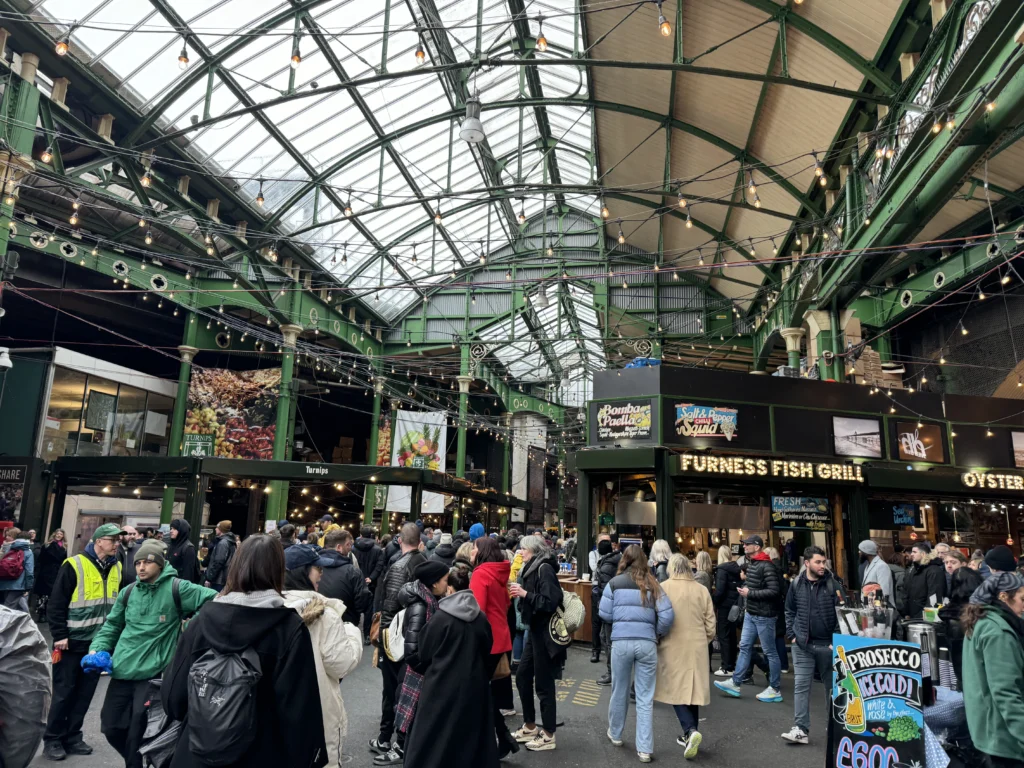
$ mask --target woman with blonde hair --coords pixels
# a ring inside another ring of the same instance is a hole
[[[653,750],[653,705],[658,660],[657,641],[669,632],[674,622],[674,613],[671,603],[649,568],[640,546],[630,545],[619,562],[618,573],[605,587],[600,602],[599,610],[602,620],[611,624],[611,650],[612,688],[608,714],[609,724],[607,735],[614,746],[622,746],[622,734],[629,705],[630,681],[635,671],[636,709],[636,751],[641,762],[651,762]]]
[[[710,659],[708,653],[708,644],[716,634],[716,619],[710,593],[694,579],[688,559],[679,554],[671,556],[668,567],[670,579],[661,585],[671,603],[675,618],[669,633],[663,637],[658,650],[657,679],[654,700],[672,705],[683,730],[683,735],[677,739],[677,744],[684,747],[684,758],[689,759],[695,757],[703,737],[697,729],[699,720],[699,707],[710,704]]]
[[[740,569],[733,559],[730,547],[724,544],[719,548],[718,565],[715,575],[715,588],[713,594],[713,602],[717,615],[717,623],[721,652],[720,668],[714,673],[716,677],[729,677],[733,673],[737,657],[738,647],[736,635],[739,617],[729,621],[729,614],[739,601],[737,589],[741,584]]]
[[[708,591],[710,596],[713,590],[712,586],[713,582],[713,566],[710,554],[703,550],[697,553],[695,560],[696,570],[694,576],[695,581],[705,587]]]
[[[453,566],[463,564],[472,571],[473,565],[472,561],[474,548],[472,542],[465,542],[459,546],[453,561]]]
[[[668,569],[668,563],[672,554],[671,549],[667,541],[663,539],[658,539],[653,542],[648,563],[651,570],[653,572],[659,583],[665,581],[669,578]]]

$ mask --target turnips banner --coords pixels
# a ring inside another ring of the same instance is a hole
[[[280,368],[246,371],[234,371],[223,369],[193,369],[189,389],[184,442],[191,455],[211,455],[222,458],[272,459],[281,372]]]
[[[399,410],[396,415],[394,432],[392,440],[391,466],[424,469],[444,472],[446,468],[447,417],[444,411],[427,412]],[[391,486],[389,490],[386,506],[387,511],[406,513],[410,512],[411,490],[408,486]],[[444,514],[444,495],[426,492],[423,497],[421,514]]]

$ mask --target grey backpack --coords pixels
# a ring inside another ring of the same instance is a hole
[[[221,653],[213,649],[207,650],[191,667],[188,678],[188,719],[190,751],[199,762],[212,766],[228,765],[240,761],[252,742],[257,729],[257,685],[262,676],[260,661],[255,649],[247,648],[241,653]]]

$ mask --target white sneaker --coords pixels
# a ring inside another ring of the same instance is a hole
[[[731,678],[724,681],[714,681],[714,686],[723,692],[733,697],[740,697],[742,693],[740,689]]]
[[[615,739],[612,735],[610,727],[606,733],[609,740],[614,746],[619,747],[623,746],[623,741],[620,739]]]
[[[535,726],[533,729],[528,729],[524,726],[512,733],[513,738],[519,743],[527,743],[535,739],[540,732],[540,729]]]
[[[515,709],[500,709],[499,712],[503,717],[508,717],[515,716],[517,713]]]
[[[556,747],[555,734],[549,736],[544,733],[542,729],[538,729],[537,735],[530,741],[526,743],[525,748],[530,751],[545,751],[554,750]]]
[[[649,753],[637,752],[640,762],[645,763],[650,763],[652,759],[652,755]]]
[[[781,738],[791,743],[798,744],[809,744],[809,738],[807,733],[803,731],[800,727],[794,726],[789,732],[781,734]]]
[[[761,693],[755,697],[760,701],[768,703],[778,703],[784,701],[780,691],[769,686]]]
[[[684,755],[684,759],[693,759],[697,754],[699,747],[702,742],[702,736],[699,731],[693,730],[682,746],[685,746]]]
[[[733,673],[729,672],[722,668],[720,668],[714,672],[714,676],[719,677],[731,677]]]

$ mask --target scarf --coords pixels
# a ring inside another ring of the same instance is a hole
[[[221,603],[258,608],[275,608],[284,607],[284,601],[281,595],[274,590],[263,590],[245,593],[241,592],[233,592],[217,595],[214,600]]]
[[[396,727],[399,732],[407,733],[415,715],[422,687],[423,675],[417,672],[410,665],[405,665],[405,673],[401,684],[397,701],[395,707]],[[438,605],[438,601],[429,588],[417,581],[421,596],[424,600],[426,607],[424,626],[420,629],[421,635],[425,629]]]

